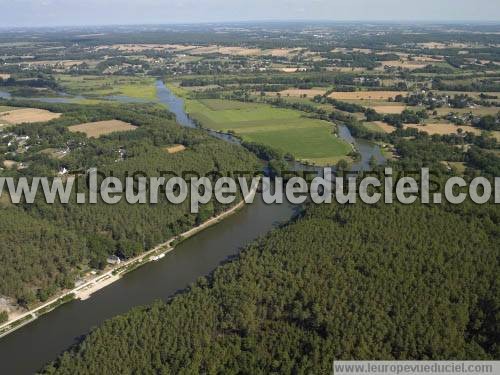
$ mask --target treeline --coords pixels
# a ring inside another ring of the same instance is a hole
[[[403,124],[412,123],[419,123],[428,118],[428,115],[425,109],[415,111],[408,109],[403,110],[400,114],[390,114],[382,115],[378,113],[374,110],[369,107],[365,112],[366,117],[367,121],[383,121],[393,126],[401,128]]]
[[[39,88],[45,88],[55,90],[59,88],[58,84],[52,76],[43,74],[39,74],[35,77],[18,79],[12,77],[5,79],[0,78],[0,87]]]
[[[492,80],[479,80],[469,83],[455,82],[451,81],[433,80],[432,87],[434,90],[449,91],[464,91],[471,92],[475,91],[486,92],[500,92],[500,83]]]
[[[310,88],[317,86],[325,87],[333,84],[340,85],[354,85],[354,81],[355,75],[344,73],[334,73],[322,72],[320,73],[277,74],[270,75],[266,74],[243,76],[220,76],[222,75],[186,78],[181,81],[181,86],[185,87],[215,85],[224,86],[236,84],[243,85],[253,84],[254,85],[283,85],[287,87]]]

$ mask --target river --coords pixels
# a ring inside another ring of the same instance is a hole
[[[383,164],[385,161],[379,146],[370,141],[354,138],[351,134],[346,125],[338,125],[338,136],[347,142],[353,145],[356,150],[360,153],[361,157],[359,161],[351,165],[350,169],[356,171],[370,169],[370,160],[373,156],[378,164]],[[197,126],[189,116],[185,112],[184,100],[175,95],[162,81],[158,80],[156,83],[157,93],[159,101],[167,105],[170,111],[176,115],[176,119],[178,123],[184,126],[193,128]],[[212,136],[235,143],[240,143],[239,139],[228,134],[213,131],[209,129],[207,130]],[[300,163],[294,163],[294,168],[319,170],[322,168],[300,165]]]
[[[0,374],[29,374],[35,372],[56,358],[60,353],[76,343],[94,327],[99,325],[105,320],[127,311],[136,306],[148,304],[157,299],[166,300],[177,292],[185,288],[201,276],[209,274],[220,264],[236,254],[246,245],[253,240],[264,235],[272,229],[289,221],[300,209],[289,204],[265,205],[258,195],[256,201],[216,225],[205,230],[181,243],[161,261],[149,263],[127,275],[115,283],[95,293],[90,299],[83,301],[76,300],[64,305],[10,334],[0,340]],[[179,123],[184,126],[196,126],[184,111],[184,102],[174,95],[162,82],[157,82],[158,99],[167,105],[176,116]],[[367,164],[370,157],[377,154],[377,148],[372,144],[361,145],[358,140],[350,139],[348,132],[338,135],[355,144],[362,154],[362,160],[359,167]],[[210,134],[232,142],[239,142],[232,137],[213,132]]]
[[[77,342],[81,336],[87,334],[91,328],[116,315],[126,312],[135,306],[147,304],[157,299],[167,299],[178,291],[185,288],[199,277],[210,273],[222,262],[237,254],[243,246],[277,226],[287,222],[298,209],[288,204],[276,205],[266,205],[257,197],[255,203],[246,206],[220,223],[203,231],[178,245],[175,250],[169,253],[161,261],[149,263],[127,275],[115,283],[95,293],[90,299],[83,301],[72,301],[41,317],[0,340],[0,374],[29,374],[39,369],[45,364],[55,359],[61,352]]]

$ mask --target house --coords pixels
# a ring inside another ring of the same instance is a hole
[[[121,259],[117,256],[116,255],[112,255],[107,258],[107,263],[113,265],[117,265],[121,263]]]
[[[58,174],[61,175],[65,175],[69,172],[67,168],[63,167],[62,166],[59,170]]]

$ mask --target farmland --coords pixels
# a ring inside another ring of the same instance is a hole
[[[374,109],[376,112],[386,114],[398,114],[400,113],[408,107],[401,105],[376,105],[374,106],[370,106],[370,108]]]
[[[303,161],[319,165],[332,164],[345,157],[352,149],[350,145],[338,138],[334,131],[334,125],[327,122],[306,117],[304,113],[295,110],[276,108],[267,105],[254,103],[245,103],[233,101],[210,99],[202,100],[188,100],[186,109],[190,116],[201,123],[203,127],[225,132],[233,132],[246,141],[261,143],[291,154],[296,158]]]
[[[387,100],[394,97],[398,95],[405,95],[405,92],[391,91],[354,91],[352,92],[334,92],[329,95],[330,98],[341,100]]]
[[[95,76],[78,76],[58,75],[57,80],[65,90],[69,93],[77,95],[82,95],[86,97],[102,97],[120,95],[138,99],[154,101],[156,98],[155,80],[151,78],[113,76],[109,77]]]
[[[131,131],[136,129],[137,127],[125,122],[117,120],[111,120],[107,121],[103,121],[86,123],[70,126],[68,129],[72,132],[78,132],[85,133],[88,138],[92,137],[97,138],[103,135],[110,134],[114,132]]]
[[[392,126],[381,121],[374,121],[372,122],[367,122],[363,124],[364,127],[370,131],[378,133],[387,133],[387,134],[391,133],[396,130],[396,128]]]
[[[268,205],[259,198],[219,226],[186,241],[181,235],[229,208],[212,200],[192,214],[187,203],[176,205],[164,197],[156,204],[79,204],[72,194],[68,205],[43,201],[13,203],[1,196],[0,337],[7,331],[1,324],[54,298],[110,271],[109,258],[129,261],[167,241],[181,247],[151,267],[146,266],[107,293],[72,306],[0,340],[1,373],[256,373],[330,373],[333,358],[426,359],[497,359],[498,260],[499,205],[466,201],[461,205],[435,204],[366,204]],[[199,175],[229,175],[239,171],[288,177],[285,168],[316,174],[317,169],[304,164],[336,167],[335,177],[360,169],[359,179],[391,167],[395,179],[428,167],[439,184],[458,174],[468,183],[480,175],[491,181],[500,175],[500,27],[497,23],[479,24],[334,23],[310,21],[187,25],[96,26],[41,29],[1,29],[0,51],[0,177],[60,176],[63,182],[72,174],[86,193],[84,172],[95,168],[110,176]],[[140,304],[144,306],[93,331],[90,326]],[[73,342],[76,347],[43,369]],[[155,298],[167,299],[168,303],[148,305]],[[388,192],[389,185],[380,185],[374,191]],[[280,225],[293,217],[292,225]],[[261,239],[245,248],[253,238]]]
[[[442,135],[457,134],[460,128],[464,132],[469,132],[477,135],[481,134],[481,130],[475,127],[470,126],[458,125],[447,123],[428,123],[424,124],[404,124],[403,127],[405,129],[416,129],[422,132],[426,132],[430,135]],[[371,131],[375,132],[390,133],[394,132],[396,129],[395,127],[385,123],[381,121],[376,121],[372,122],[368,122],[364,124],[364,127]]]
[[[31,108],[26,108],[22,109],[18,109],[3,111],[0,110],[0,121],[3,121],[9,124],[16,124],[27,123],[44,122],[59,118],[62,115],[59,113],[54,113],[46,110]]]
[[[422,125],[418,124],[405,124],[404,127],[407,128],[411,128],[426,132],[430,135],[438,134],[439,135],[457,134],[460,128],[464,132],[469,132],[473,133],[477,135],[481,134],[481,130],[477,128],[469,126],[458,126],[453,124],[445,123],[431,123]]]
[[[326,91],[327,90],[319,89],[287,89],[289,90],[284,90],[280,92],[281,97],[282,96],[303,97],[312,98],[317,95],[324,95]]]

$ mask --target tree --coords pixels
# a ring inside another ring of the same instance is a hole
[[[337,170],[340,172],[344,171],[348,169],[349,165],[347,161],[343,159],[341,159],[336,165]]]
[[[3,323],[7,322],[8,320],[8,313],[5,311],[0,311],[0,324]]]

